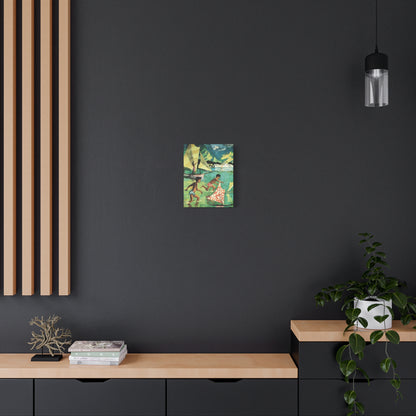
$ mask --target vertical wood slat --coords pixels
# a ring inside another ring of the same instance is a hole
[[[70,80],[70,0],[60,0],[59,7],[59,112],[59,219],[59,295],[70,295],[70,289]]]
[[[52,0],[41,0],[40,3],[40,295],[50,295],[52,292]]]
[[[16,0],[4,0],[4,50],[3,54],[4,62],[3,78],[4,106],[3,114],[4,116],[4,180],[3,225],[4,235],[3,239],[4,271],[4,295],[12,295],[16,294]]]
[[[34,0],[22,0],[22,295],[33,295],[34,291],[34,210],[35,206],[34,199]]]

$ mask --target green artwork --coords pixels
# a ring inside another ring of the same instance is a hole
[[[233,144],[184,144],[184,207],[233,207],[233,202],[234,180],[233,174],[234,170],[234,157]]]

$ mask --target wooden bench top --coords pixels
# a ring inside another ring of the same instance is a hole
[[[298,374],[297,368],[289,354],[150,354],[128,354],[125,360],[118,366],[96,366],[70,365],[67,354],[60,362],[31,362],[30,359],[34,354],[0,354],[0,378],[297,378]]]
[[[351,333],[350,331],[344,334],[344,330],[346,326],[345,321],[341,320],[291,320],[291,330],[299,341],[304,342],[336,342],[347,341]],[[416,330],[412,328],[416,325],[416,321],[412,321],[409,325],[404,326],[400,321],[394,319],[392,328],[400,334],[400,340],[406,342],[416,342]],[[357,332],[367,341],[369,341],[369,337],[373,330],[361,329],[357,329]],[[380,341],[385,341],[385,337],[381,337]]]

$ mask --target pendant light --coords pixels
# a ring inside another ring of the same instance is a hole
[[[388,55],[378,52],[378,0],[375,0],[375,52],[365,57],[365,107],[383,107],[389,105],[388,90]]]

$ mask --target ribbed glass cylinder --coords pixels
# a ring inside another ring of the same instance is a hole
[[[388,88],[388,69],[371,69],[366,71],[365,72],[365,107],[381,107],[389,105]]]

